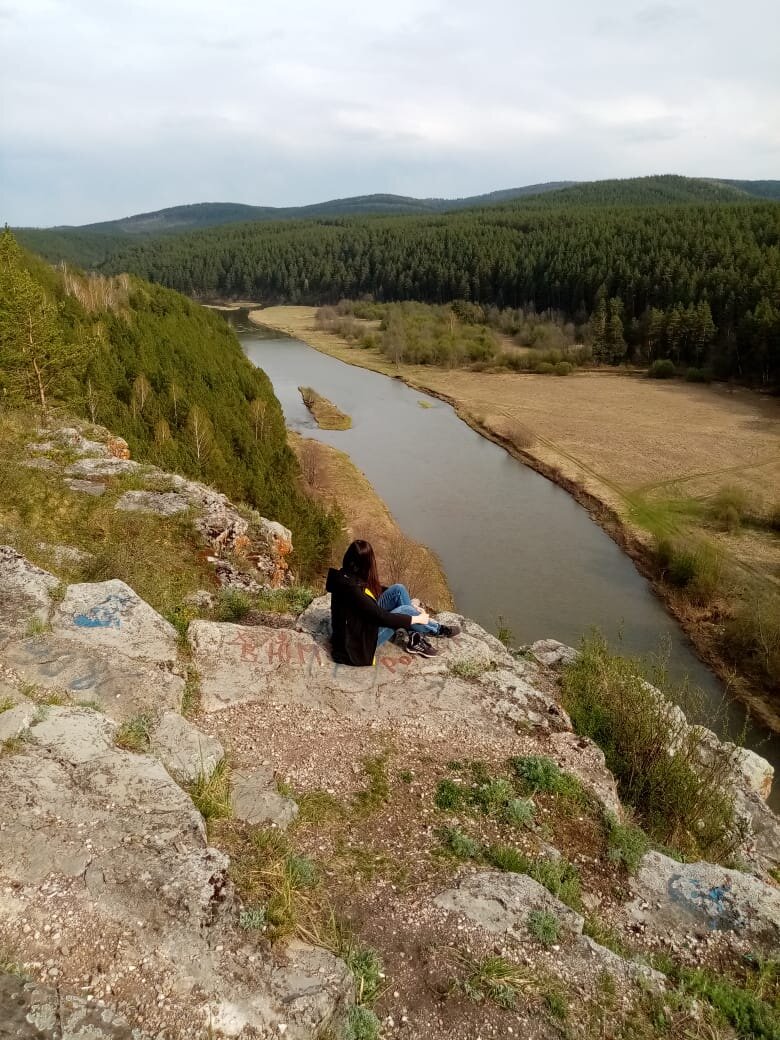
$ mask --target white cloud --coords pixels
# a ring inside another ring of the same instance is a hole
[[[668,171],[711,176],[780,177],[780,73],[776,59],[780,12],[774,0],[744,0],[737,18],[725,0],[674,2],[599,0],[588,6],[565,0],[539,5],[507,0],[396,0],[392,5],[318,0],[224,0],[220,5],[201,0],[6,0],[0,6],[0,130],[3,136],[1,219],[16,223],[77,223],[204,198],[287,205],[373,191],[456,196],[549,179],[584,179]]]

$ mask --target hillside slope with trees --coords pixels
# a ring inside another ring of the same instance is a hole
[[[0,394],[6,407],[31,405],[44,414],[59,405],[107,427],[128,440],[133,456],[211,483],[235,499],[246,502],[293,529],[299,570],[308,577],[325,558],[339,522],[298,490],[298,465],[287,443],[282,412],[266,374],[246,360],[232,331],[221,318],[172,291],[126,275],[113,278],[55,269],[23,252],[7,230],[0,238]]]

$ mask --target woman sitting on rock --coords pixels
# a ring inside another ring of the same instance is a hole
[[[396,633],[398,642],[401,632],[405,635],[404,648],[407,653],[428,657],[435,657],[437,652],[424,636],[450,637],[458,634],[460,628],[444,625],[431,619],[427,613],[413,603],[406,587],[400,584],[384,587],[379,580],[375,555],[370,543],[362,539],[351,542],[344,556],[341,569],[329,569],[325,591],[331,593],[332,651],[335,662],[357,666],[368,666],[374,663],[376,649]]]

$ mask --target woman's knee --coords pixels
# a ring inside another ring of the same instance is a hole
[[[385,591],[398,597],[409,603],[412,601],[408,590],[404,584],[397,583],[388,587]]]

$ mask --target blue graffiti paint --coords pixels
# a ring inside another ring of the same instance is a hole
[[[116,595],[110,595],[104,600],[85,612],[73,615],[73,621],[76,626],[84,628],[121,628],[121,611],[130,601],[129,597]]]
[[[728,881],[721,885],[705,888],[700,881],[675,874],[669,881],[668,890],[672,900],[699,917],[706,917],[708,929],[712,931],[734,931],[742,929],[746,923],[744,916],[735,904],[731,890],[731,886]]]

